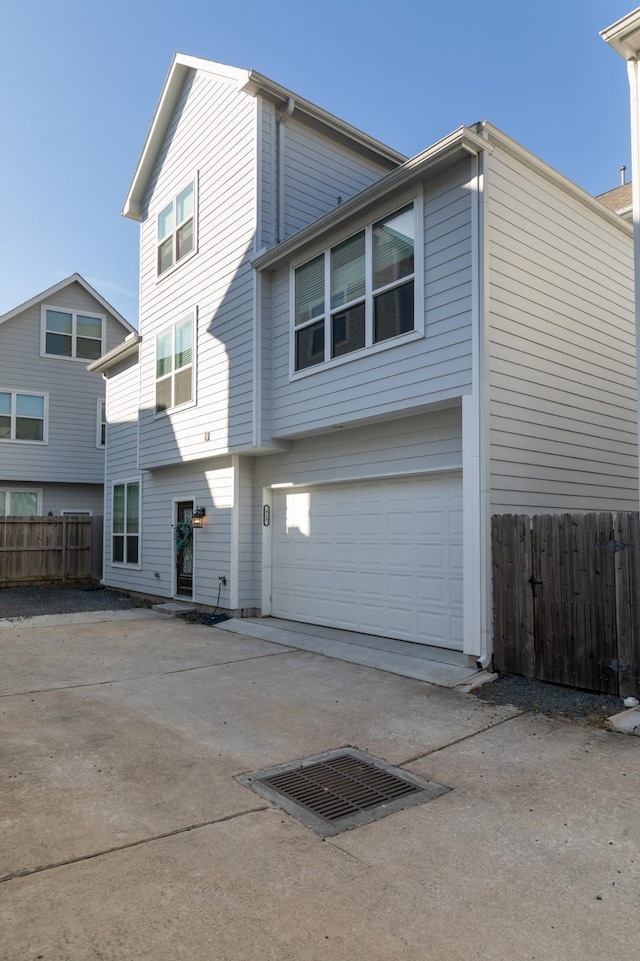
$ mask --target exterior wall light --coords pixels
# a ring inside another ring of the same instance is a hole
[[[193,512],[192,517],[192,521],[191,525],[193,529],[200,529],[204,527],[204,519],[206,515],[206,511],[205,507],[196,507]]]

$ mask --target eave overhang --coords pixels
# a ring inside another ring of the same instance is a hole
[[[104,373],[117,364],[137,354],[139,345],[141,339],[137,332],[133,332],[124,341],[108,352],[87,366],[88,370],[93,372]]]
[[[600,37],[624,59],[628,61],[638,59],[640,55],[640,7],[636,9],[606,29],[600,31]]]

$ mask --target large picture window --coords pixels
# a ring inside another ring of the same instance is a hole
[[[134,480],[114,484],[112,494],[112,563],[136,566],[140,565],[140,480]]]
[[[168,204],[159,213],[157,219],[157,271],[159,276],[189,254],[195,249],[195,180],[187,186]]]
[[[72,311],[43,306],[41,354],[47,356],[88,361],[98,359],[103,352],[105,317],[102,315]]]
[[[193,402],[194,397],[194,317],[189,317],[157,336],[156,344],[156,414]]]
[[[47,395],[0,390],[0,441],[6,441],[34,443],[47,443]]]
[[[0,517],[7,516],[39,516],[41,509],[41,491],[35,490],[22,490],[0,489]]]
[[[412,202],[295,269],[294,346],[294,371],[301,371],[415,330],[415,271],[416,215]]]

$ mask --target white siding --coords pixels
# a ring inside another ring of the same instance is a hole
[[[493,513],[585,511],[611,509],[637,509],[636,397],[632,237],[498,148],[491,156],[489,172],[489,365],[491,508]]]
[[[255,458],[240,457],[238,467],[238,475],[236,484],[238,521],[238,607],[242,609],[251,609],[255,606],[254,589],[256,575],[255,560],[255,547],[256,533],[254,528],[256,517],[255,505],[256,497],[254,478]]]
[[[57,516],[62,511],[76,510],[81,511],[91,511],[93,515],[102,515],[104,503],[103,493],[104,488],[102,483],[93,485],[67,483],[67,484],[7,481],[0,479],[0,489],[7,488],[11,490],[39,490],[42,494],[41,514],[46,515],[50,512]]]
[[[147,193],[141,243],[141,375],[140,462],[143,467],[155,467],[209,456],[250,445],[252,437],[252,324],[253,274],[249,261],[253,250],[255,222],[255,101],[231,84],[201,73],[188,76]],[[198,318],[197,372],[197,406],[155,419],[155,335],[197,308]],[[198,248],[195,254],[158,279],[156,268],[156,215],[189,181],[198,170]],[[205,443],[204,432],[211,434]]]
[[[285,175],[285,210],[284,239],[365,188],[393,168],[392,164],[378,164],[342,146],[297,120],[295,114],[285,125],[284,171]]]
[[[256,502],[254,506],[256,583],[253,603],[246,598],[246,607],[260,607],[261,536],[262,530],[262,488],[285,483],[304,484],[339,481],[460,468],[462,464],[462,435],[460,406],[456,406],[421,415],[377,423],[297,440],[287,452],[260,457],[255,459],[255,474]]]
[[[0,472],[6,480],[52,482],[70,482],[82,484],[102,484],[104,475],[104,450],[96,447],[97,429],[97,400],[104,397],[104,382],[101,376],[86,370],[87,362],[41,356],[41,304],[36,304],[0,325],[0,390],[41,392],[49,394],[48,445],[1,443],[0,448]],[[104,308],[79,284],[73,283],[46,299],[46,304],[63,309],[105,314]],[[124,340],[126,334],[121,324],[111,315],[107,315],[105,352]]]
[[[272,378],[272,406],[271,423],[265,418],[263,429],[265,437],[281,438],[360,420],[424,409],[430,404],[461,396],[471,391],[471,207],[472,193],[469,188],[469,165],[465,162],[447,176],[424,185],[424,287],[425,337],[349,360],[339,366],[324,368],[320,366],[300,379],[290,381],[289,352],[291,332],[289,267],[274,273],[271,289],[272,342],[265,341],[265,351],[272,349],[267,364]],[[332,242],[354,233],[365,224],[359,220]]]

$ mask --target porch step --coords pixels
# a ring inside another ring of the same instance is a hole
[[[469,681],[478,671],[462,665],[463,656],[454,652],[438,651],[438,660],[428,657],[421,645],[352,632],[330,629],[272,618],[233,618],[217,626],[219,629],[330,657],[451,688]]]
[[[175,616],[194,612],[196,610],[195,606],[187,603],[172,602],[171,602],[157,604],[152,606],[153,610],[166,615]]]

